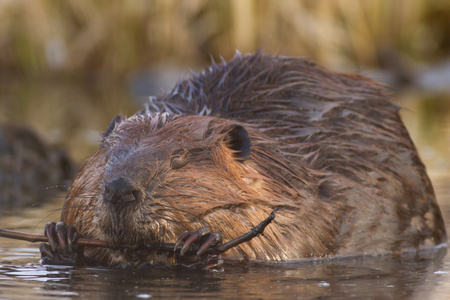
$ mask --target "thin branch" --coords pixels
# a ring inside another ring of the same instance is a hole
[[[33,242],[48,242],[48,238],[44,235],[26,233],[13,230],[5,229],[0,229],[0,237],[2,237]],[[81,238],[76,241],[79,245],[95,247],[101,247],[113,249],[124,248],[137,248],[137,246],[129,245],[121,245],[113,244],[103,241],[99,240],[85,239]]]
[[[222,253],[242,243],[249,241],[255,237],[263,233],[265,229],[272,221],[275,217],[275,213],[280,209],[276,207],[276,209],[272,211],[270,215],[264,220],[250,231],[243,235],[219,246],[210,250],[213,252],[217,251],[217,253]],[[208,251],[204,252],[208,254]]]
[[[130,245],[124,245],[112,244],[104,241],[80,238],[76,241],[79,245],[93,247],[100,247],[112,249],[126,248],[132,250],[137,250],[135,249],[150,251],[162,251],[172,253],[178,253],[182,247],[181,245],[175,249],[175,244],[171,243],[165,244]],[[279,209],[277,208],[264,220],[262,222],[245,234],[239,237],[213,248],[209,249],[204,252],[206,254],[219,254],[250,240],[259,235],[262,234],[265,229],[272,221],[275,217],[275,212]],[[32,242],[49,242],[45,235],[32,234],[6,229],[0,229],[0,237],[22,240]],[[190,247],[186,254],[195,254],[197,251],[196,247]]]

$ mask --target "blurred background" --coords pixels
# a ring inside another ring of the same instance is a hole
[[[448,161],[435,155],[436,151],[449,152],[450,120],[450,1],[404,0],[389,1],[381,0],[312,0],[308,1],[288,0],[221,0],[217,1],[197,0],[184,1],[170,0],[151,1],[85,0],[0,0],[0,122],[25,124],[31,126],[48,142],[65,146],[71,157],[80,162],[92,151],[112,118],[118,113],[133,114],[147,96],[161,94],[177,81],[207,66],[213,60],[230,59],[238,49],[242,53],[253,52],[261,47],[265,53],[282,55],[311,57],[330,70],[361,73],[391,86],[394,101],[406,107],[405,120],[425,160],[437,159],[448,168]]]
[[[450,0],[214,0],[63,0],[0,0],[0,227],[42,234],[45,221],[58,221],[63,199],[62,193],[58,202],[49,201],[39,208],[33,206],[51,198],[47,192],[57,186],[67,188],[68,184],[61,184],[86,157],[95,150],[111,119],[120,112],[130,116],[136,112],[148,96],[163,93],[179,80],[208,66],[212,61],[229,60],[238,51],[246,53],[258,50],[275,55],[312,57],[319,64],[334,71],[361,73],[389,86],[393,101],[402,106],[402,117],[426,166],[450,233]],[[325,266],[303,273],[281,272],[281,277],[254,276],[251,272],[243,284],[247,289],[257,282],[276,283],[277,287],[269,292],[285,294],[277,285],[302,289],[322,287],[323,283],[331,282],[330,295],[363,295],[380,299],[383,286],[387,298],[403,295],[418,287],[417,299],[447,299],[450,294],[450,256],[446,257],[445,267],[436,266],[405,269],[408,264],[384,264],[373,266],[343,268]],[[36,263],[39,257],[37,246],[1,240],[0,264],[16,264],[16,258],[27,258],[35,265],[0,270],[3,279],[2,292],[9,287],[10,294],[41,293],[69,298],[75,290],[92,289],[92,278],[100,278],[101,288],[108,295],[142,291],[142,280],[131,282],[131,286],[123,287],[124,273],[117,277],[106,275],[66,271],[76,277],[43,271]],[[175,277],[175,282],[162,280],[159,272],[151,281],[163,295],[181,295],[167,292],[167,286],[181,287],[183,297],[190,283],[194,291],[210,292],[200,283],[209,282],[214,289],[221,284],[235,288],[234,279],[243,280],[241,274],[230,273],[227,277]],[[439,285],[440,289],[433,296],[426,293]],[[18,209],[6,214],[2,206]],[[321,272],[331,277],[319,282]],[[264,293],[273,287],[269,284],[259,292]],[[59,289],[65,294],[48,294]],[[372,285],[379,288],[366,293]],[[27,128],[39,134],[34,136]]]

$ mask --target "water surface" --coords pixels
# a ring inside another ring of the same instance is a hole
[[[40,256],[37,244],[0,238],[0,299],[14,299],[129,298],[134,299],[171,298],[292,299],[345,299],[349,298],[380,299],[446,299],[450,297],[450,258],[445,247],[399,259],[384,257],[360,257],[335,260],[313,260],[302,262],[277,264],[255,263],[248,265],[225,265],[225,272],[210,272],[163,268],[153,269],[129,269],[83,268],[44,266],[39,263]],[[24,118],[32,125],[36,122],[38,128],[52,138],[69,147],[69,152],[81,160],[85,152],[78,152],[74,145],[80,145],[80,140],[87,141],[91,133],[106,129],[110,118],[131,105],[118,103],[117,97],[125,95],[122,89],[118,94],[109,89],[104,92],[96,90],[80,92],[77,87],[59,85],[54,89],[32,85],[24,87],[18,86],[19,91],[34,89],[33,97],[54,99],[50,104],[41,104],[29,100],[29,106],[19,109],[13,120]],[[406,124],[428,169],[449,231],[450,216],[450,137],[449,98],[433,96],[416,98],[411,92],[397,97],[396,101],[407,108],[402,112]],[[42,233],[46,221],[58,221],[62,200],[62,196],[38,207],[29,207],[0,217],[0,228],[8,228],[34,233]],[[54,120],[46,119],[44,123],[38,123],[43,116],[35,116],[35,110],[52,109],[55,105],[62,106],[61,111],[69,114],[67,121],[57,113]],[[11,108],[14,99],[27,96],[11,93],[9,104],[2,108]],[[71,117],[69,112],[80,106],[86,106],[89,112],[77,111]],[[96,122],[80,121],[87,116]],[[104,104],[113,101],[105,111]],[[59,94],[68,96],[63,100]],[[132,101],[124,96],[124,101]]]

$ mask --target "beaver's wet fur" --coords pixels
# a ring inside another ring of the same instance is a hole
[[[399,116],[399,107],[389,100],[383,87],[361,76],[330,72],[303,58],[276,57],[263,54],[242,55],[238,53],[231,61],[213,65],[202,73],[179,83],[168,94],[151,99],[143,110],[128,119],[120,115],[115,118],[106,132],[100,148],[79,171],[68,193],[60,220],[73,226],[84,237],[124,244],[140,244],[156,242],[173,243],[185,231],[206,227],[221,234],[225,240],[233,239],[247,232],[268,216],[274,208],[280,208],[274,221],[265,229],[264,234],[225,253],[223,258],[283,261],[315,257],[391,253],[441,244],[446,241],[445,227],[430,180],[406,129]],[[152,253],[142,256],[121,250],[86,249],[86,253],[94,260],[120,263],[165,262],[167,258]]]

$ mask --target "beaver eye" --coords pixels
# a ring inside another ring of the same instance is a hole
[[[187,163],[188,161],[187,156],[187,152],[181,149],[173,152],[170,161],[170,165],[172,169],[178,169],[184,167]]]

